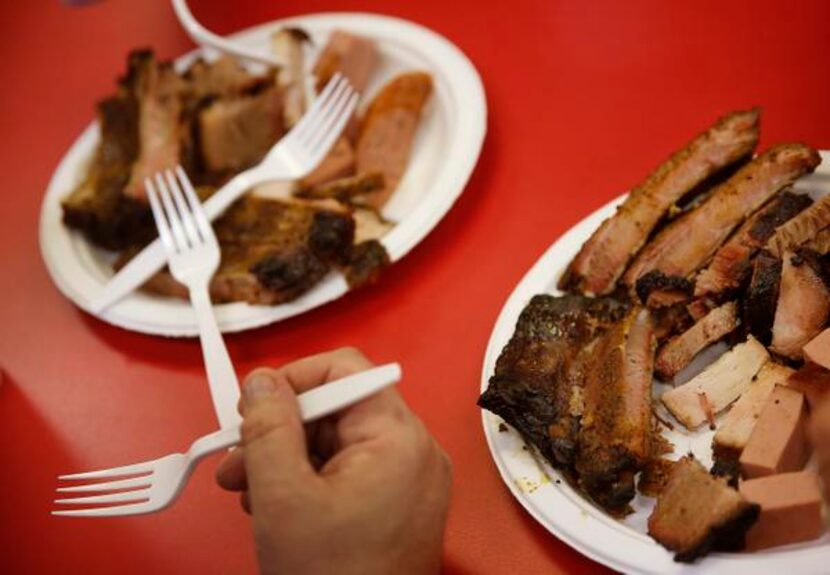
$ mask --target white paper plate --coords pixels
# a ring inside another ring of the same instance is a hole
[[[502,419],[482,409],[483,427],[491,454],[507,487],[528,512],[555,536],[596,561],[623,572],[658,574],[701,573],[768,575],[822,573],[830,573],[830,534],[812,542],[748,554],[713,553],[692,565],[675,563],[672,555],[646,535],[647,519],[654,505],[654,499],[638,496],[633,503],[634,513],[622,521],[615,520],[577,492],[535,452],[527,448],[516,430],[499,431]],[[603,220],[610,216],[625,196],[621,196],[598,210],[577,224],[549,248],[518,284],[500,313],[488,343],[481,379],[481,392],[486,389],[500,352],[512,336],[519,314],[533,296],[542,293],[557,294],[556,282],[579,249]],[[707,465],[711,463],[711,431],[683,432],[678,424],[673,432],[664,435],[675,444],[675,459],[691,451]],[[813,197],[830,193],[830,152],[822,152],[823,162],[816,173],[799,181],[796,189],[808,191]],[[700,358],[678,377],[688,379],[714,356],[711,352],[708,358]]]
[[[298,17],[272,22],[234,34],[231,39],[267,53],[271,33],[282,26],[300,26],[309,32],[319,50],[332,30],[339,28],[376,39],[381,53],[381,63],[362,101],[363,106],[393,76],[403,71],[418,69],[432,73],[435,91],[424,111],[407,172],[389,203],[384,208],[383,215],[398,224],[382,240],[393,262],[401,259],[430,232],[447,212],[464,189],[478,158],[486,129],[486,101],[480,77],[467,57],[445,38],[419,25],[399,19],[363,13],[334,13]],[[40,241],[43,257],[54,282],[63,293],[82,309],[89,311],[89,303],[112,275],[111,267],[112,255],[94,247],[62,224],[60,202],[81,180],[99,139],[98,127],[94,122],[79,137],[61,161],[50,182],[42,208],[40,223]],[[169,336],[192,336],[198,333],[194,314],[187,302],[135,293],[96,316],[109,323],[140,332]],[[220,329],[224,332],[240,331],[272,323],[299,314],[342,296],[349,290],[341,274],[332,273],[306,294],[291,303],[275,306],[255,306],[242,303],[223,304],[215,307]],[[193,52],[177,60],[177,66],[183,66],[198,54]],[[314,60],[313,56],[306,59],[309,69]]]

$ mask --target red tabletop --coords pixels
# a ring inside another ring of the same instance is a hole
[[[208,26],[223,34],[284,16],[321,11],[363,10],[391,14],[424,24],[447,36],[472,58],[483,78],[489,103],[489,133],[477,168],[462,198],[432,234],[376,285],[293,320],[226,338],[239,373],[343,345],[357,345],[376,361],[398,360],[405,369],[402,393],[452,457],[456,477],[443,562],[447,573],[598,573],[600,568],[547,533],[514,500],[500,480],[485,444],[476,402],[484,349],[498,312],[516,282],[552,241],[585,215],[634,184],[669,153],[725,111],[755,105],[763,106],[762,147],[783,140],[802,140],[818,148],[830,148],[830,75],[828,71],[830,4],[819,1],[785,5],[779,2],[592,2],[433,0],[298,1],[192,0],[193,12]],[[0,363],[7,375],[0,391],[0,571],[7,573],[241,573],[255,571],[249,523],[233,496],[221,491],[211,480],[215,459],[201,466],[176,506],[161,515],[105,520],[54,519],[48,513],[57,474],[151,458],[180,449],[215,426],[197,341],[152,338],[111,327],[79,311],[53,287],[38,252],[37,221],[45,187],[60,157],[93,116],[93,102],[110,92],[131,48],[147,44],[169,58],[191,49],[166,0],[106,1],[72,10],[56,0],[6,1],[0,6],[0,154],[2,185],[0,250],[3,296],[0,300]]]

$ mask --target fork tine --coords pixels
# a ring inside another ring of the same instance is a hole
[[[81,517],[104,517],[123,516],[143,514],[154,511],[159,507],[148,502],[140,503],[86,509],[60,510],[52,511],[51,514],[58,516]]]
[[[90,492],[107,491],[132,488],[137,487],[148,487],[151,483],[151,479],[152,475],[145,475],[128,479],[79,485],[67,487],[58,487],[55,491],[68,493],[81,492]]]
[[[180,223],[180,217],[170,197],[170,193],[161,173],[155,173],[155,181],[164,211],[173,236],[176,247],[176,253],[188,248],[188,243],[185,237],[184,232]]]
[[[60,480],[72,480],[91,479],[116,477],[128,475],[135,475],[152,473],[154,461],[149,461],[118,467],[74,474],[61,475],[57,478]]]
[[[333,93],[346,81],[342,76],[342,74],[338,72],[331,78],[322,91],[307,110],[300,120],[287,136],[297,139],[304,138],[308,130],[318,122],[320,112],[324,110],[324,106],[327,106]]]
[[[213,243],[215,236],[212,226],[206,216],[196,193],[186,173],[180,165],[176,167],[176,172],[181,187],[184,191],[184,193],[190,206],[190,211],[197,226],[204,240]]]
[[[326,118],[325,124],[309,143],[309,149],[312,155],[322,154],[327,151],[329,146],[324,144],[332,144],[333,140],[340,136],[342,129],[351,116],[357,103],[358,97],[357,93],[349,89],[341,100],[333,108],[330,117]]]
[[[155,186],[150,178],[145,178],[145,188],[150,203],[153,216],[160,237],[167,251],[172,253],[176,251],[175,244],[163,210],[160,204]]]
[[[332,116],[340,101],[352,90],[348,81],[343,80],[331,96],[326,106],[318,115],[317,121],[307,130],[303,137],[304,145],[308,146],[308,142],[313,140],[325,127]]]
[[[165,170],[164,175],[179,213],[181,222],[191,246],[195,246],[202,243],[201,237],[197,231],[191,213],[191,208],[185,203],[180,186],[173,174],[172,170]]]
[[[149,499],[150,488],[141,490],[114,493],[91,496],[87,496],[71,498],[57,499],[53,503],[60,504],[76,505],[83,504],[102,504],[128,502],[135,502]]]

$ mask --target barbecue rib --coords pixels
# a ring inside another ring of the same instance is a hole
[[[675,560],[679,562],[691,562],[713,550],[736,551],[744,548],[746,531],[756,522],[761,507],[747,501],[723,479],[712,477],[702,465],[692,457],[686,456],[675,465],[668,482],[658,498],[657,503],[648,521],[648,533],[662,545],[675,553]]]
[[[575,447],[579,409],[576,405],[582,384],[580,370],[572,368],[580,349],[586,347],[600,334],[622,317],[627,310],[628,305],[611,298],[590,298],[574,295],[556,297],[549,295],[537,295],[532,298],[519,317],[514,334],[499,356],[494,374],[491,378],[487,389],[478,400],[478,405],[498,415],[519,431],[524,438],[538,448],[541,454],[557,467],[568,466],[572,460]],[[555,454],[549,432],[552,426],[569,430],[558,438],[557,450],[560,456]]]
[[[794,253],[788,252],[784,254],[779,293],[772,330],[771,350],[790,359],[800,360],[802,356],[802,347],[821,331],[830,316],[830,290],[823,277],[822,265],[817,253],[802,249]]]
[[[107,249],[118,250],[133,244],[149,241],[154,236],[154,228],[149,207],[146,203],[124,196],[122,191],[130,177],[131,167],[138,154],[137,109],[134,99],[125,92],[98,103],[97,113],[101,136],[101,142],[85,179],[62,203],[63,221],[67,226],[80,231],[92,242]]]
[[[659,270],[667,276],[688,277],[706,263],[732,231],[742,222],[746,215],[755,211],[780,190],[801,176],[814,170],[822,160],[816,151],[802,144],[786,144],[773,147],[754,159],[725,182],[716,188],[702,205],[671,223],[663,230],[640,252],[624,275],[623,280],[626,285],[634,287],[638,279],[654,270]]]
[[[649,235],[672,207],[691,190],[723,169],[751,155],[758,141],[759,133],[759,111],[755,109],[725,116],[658,167],[647,179],[634,189],[612,217],[606,219],[583,246],[559,282],[559,289],[591,294],[606,294],[611,292],[630,259],[645,243]]]
[[[603,507],[613,513],[625,512],[629,502],[635,495],[635,476],[651,456],[651,436],[654,431],[651,402],[651,385],[655,342],[650,314],[646,309],[635,307],[599,340],[585,375],[584,405],[575,468],[579,476],[579,483],[592,498]]]
[[[748,278],[751,272],[752,259],[781,225],[794,217],[812,204],[812,200],[806,194],[796,194],[786,191],[776,197],[744,223],[738,230],[715,254],[711,262],[696,278],[694,296],[700,297],[718,298],[741,287]]]
[[[698,353],[710,345],[718,341],[736,329],[738,323],[736,302],[729,302],[709,312],[689,329],[666,343],[658,352],[655,363],[656,374],[664,381],[669,381],[690,363]]]

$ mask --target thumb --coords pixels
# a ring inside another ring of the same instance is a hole
[[[252,508],[256,510],[260,503],[272,502],[292,497],[308,487],[316,474],[308,458],[305,434],[295,394],[287,380],[276,372],[265,370],[259,370],[251,375],[247,381],[244,390],[245,411],[241,429],[241,441],[243,448],[244,460]]]

